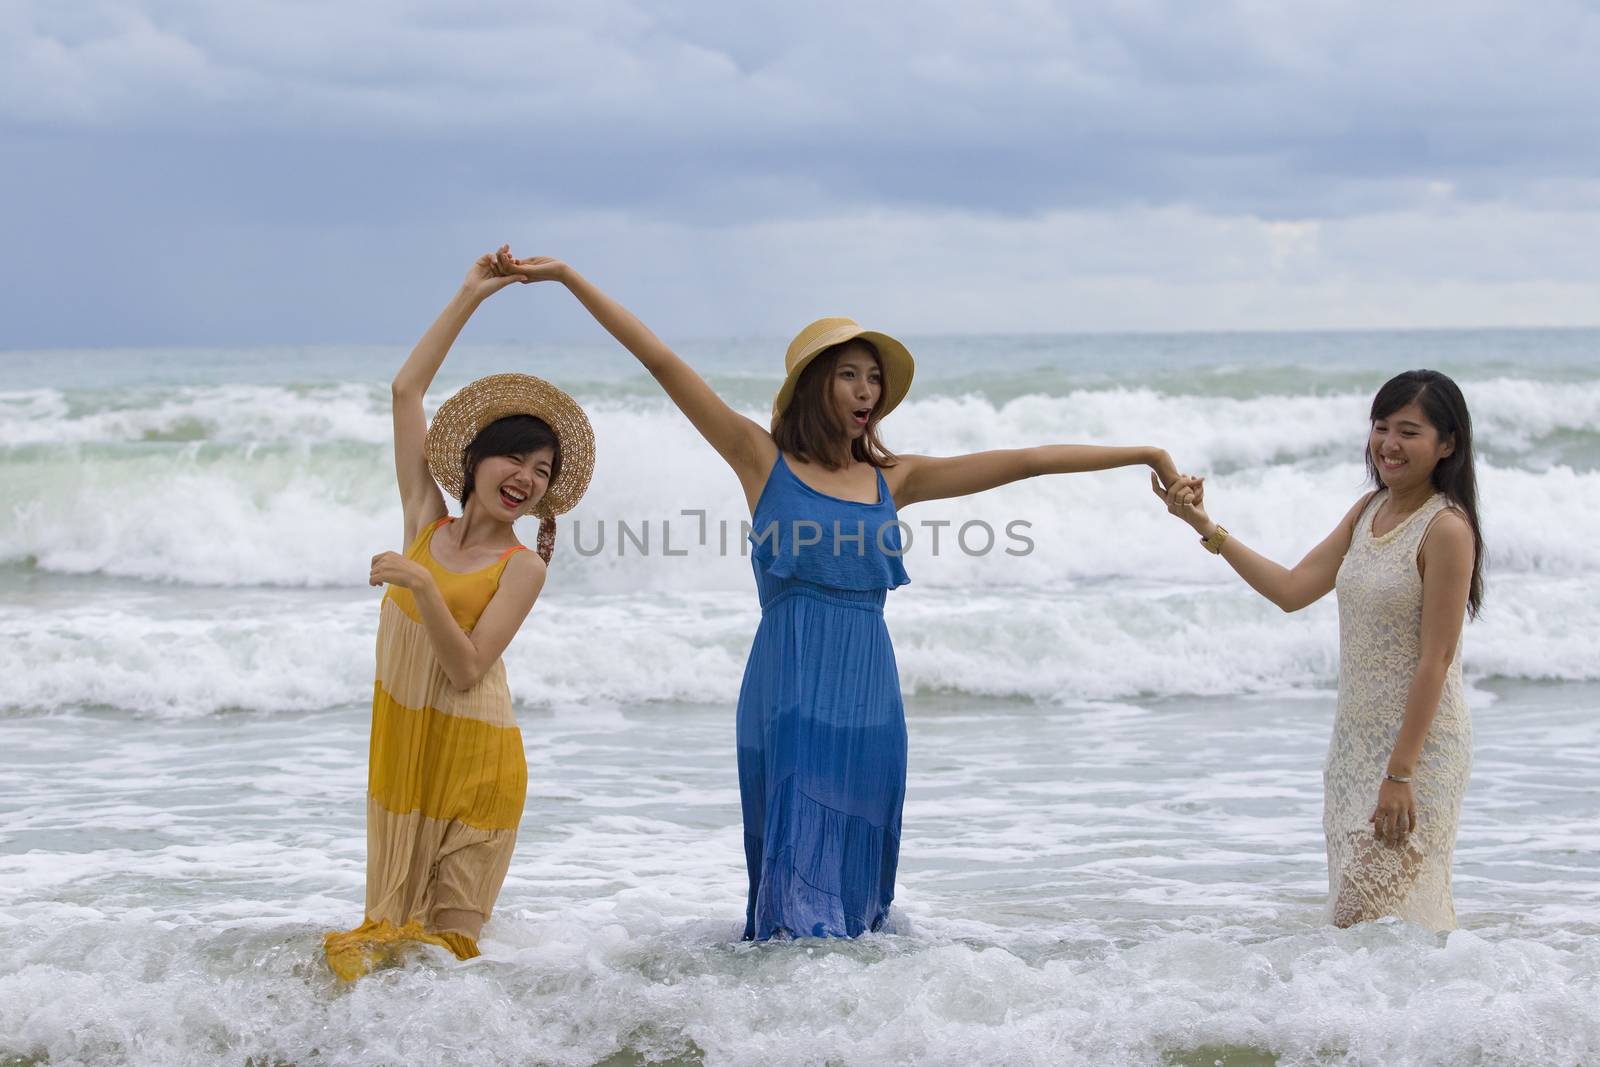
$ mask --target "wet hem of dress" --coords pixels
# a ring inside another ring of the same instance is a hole
[[[417,945],[431,945],[447,949],[460,961],[481,956],[476,940],[462,933],[450,931],[429,931],[417,919],[398,927],[387,920],[368,919],[355,929],[326,933],[323,939],[325,958],[330,969],[340,980],[353,981],[380,966],[394,962],[405,949]]]

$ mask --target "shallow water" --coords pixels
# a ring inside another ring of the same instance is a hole
[[[744,877],[729,709],[681,703],[523,712],[531,788],[518,851],[479,959],[462,965],[435,952],[342,989],[320,962],[320,933],[360,921],[366,709],[177,720],[92,711],[0,719],[0,742],[15,758],[6,772],[0,907],[6,927],[0,967],[0,1050],[47,1063],[620,1063],[666,1059],[711,1063],[1582,1063],[1600,1054],[1600,760],[1592,735],[1600,686],[1507,684],[1476,694],[1477,761],[1454,868],[1462,931],[1444,937],[1391,921],[1339,932],[1321,921],[1327,879],[1320,830],[1320,769],[1332,694],[1055,706],[949,697],[912,700],[910,789],[895,931],[849,943],[740,944]]]
[[[529,369],[571,388],[594,416],[600,451],[591,492],[564,525],[549,586],[505,659],[530,763],[530,792],[514,865],[474,962],[431,952],[342,988],[320,961],[320,935],[361,919],[365,764],[377,592],[363,587],[367,560],[398,533],[383,383],[405,353],[397,348],[0,353],[0,1018],[0,1064],[704,1064],[1569,1065],[1600,1063],[1600,359],[1600,330],[931,339],[919,341],[917,389],[884,428],[891,448],[939,454],[1058,441],[1163,444],[1207,482],[1213,513],[1246,542],[1286,561],[1316,544],[1362,490],[1366,400],[1390,372],[1437,364],[1463,381],[1477,424],[1491,598],[1463,648],[1477,745],[1453,871],[1462,930],[1442,937],[1393,921],[1340,932],[1325,925],[1320,767],[1333,713],[1338,631],[1332,599],[1289,617],[1252,595],[1157,505],[1139,471],[1034,480],[969,500],[918,506],[907,587],[887,607],[910,719],[910,778],[894,930],[850,943],[741,944],[745,883],[733,745],[733,703],[758,611],[738,541],[738,485],[623,354],[605,348],[462,347],[431,401],[477,373]],[[732,402],[760,417],[781,346],[733,340],[684,347]],[[1000,533],[996,550],[972,554],[951,539],[973,520]],[[620,550],[617,523],[652,524],[652,551]],[[1033,548],[1010,556],[1005,528],[1026,520]]]

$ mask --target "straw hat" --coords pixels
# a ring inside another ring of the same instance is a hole
[[[879,417],[886,415],[902,401],[909,390],[914,373],[914,360],[902,342],[882,333],[863,329],[854,320],[844,317],[827,317],[815,321],[801,330],[791,343],[786,354],[786,378],[774,401],[773,414],[775,418],[786,409],[792,397],[795,385],[801,373],[818,354],[835,345],[857,338],[870,342],[876,349],[882,365],[886,386],[879,408]]]
[[[426,451],[431,474],[453,499],[459,499],[465,479],[464,450],[484,427],[501,418],[513,415],[532,415],[551,426],[560,444],[560,470],[532,513],[546,519],[564,513],[580,502],[592,475],[594,462],[594,435],[584,411],[568,394],[540,378],[515,372],[484,377],[462,388],[440,406],[427,432]]]

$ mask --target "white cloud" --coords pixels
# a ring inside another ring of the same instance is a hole
[[[100,261],[129,265],[104,281],[67,285],[24,260],[0,265],[9,345],[408,340],[425,327],[471,257],[505,239],[520,253],[565,257],[672,341],[733,336],[784,337],[820,314],[847,314],[906,334],[1209,329],[1223,330],[1598,325],[1595,296],[1600,290],[1600,213],[1552,214],[1505,207],[1322,220],[1313,231],[1249,216],[1227,216],[1171,207],[1050,213],[1030,218],[902,209],[844,213],[804,220],[704,226],[612,213],[497,212],[393,226],[214,227],[189,237],[144,232],[124,246],[105,249]],[[600,332],[575,303],[550,287],[537,297],[491,302],[474,322],[477,340],[601,338]]]
[[[1452,211],[1377,215],[1290,224],[1245,216],[1224,216],[1177,208],[1052,213],[1026,219],[950,214],[880,213],[798,223],[759,224],[720,234],[712,250],[730,249],[772,292],[794,295],[768,301],[767,313],[792,323],[850,307],[913,332],[1229,329],[1516,325],[1590,325],[1600,322],[1595,296],[1600,290],[1600,213],[1555,214],[1457,205]],[[636,227],[618,225],[615,242],[641,255]]]

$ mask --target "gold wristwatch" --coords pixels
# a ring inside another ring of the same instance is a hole
[[[1200,542],[1211,554],[1219,554],[1223,545],[1229,537],[1228,531],[1219,524],[1210,536],[1202,538]]]

